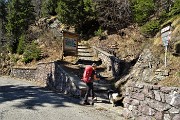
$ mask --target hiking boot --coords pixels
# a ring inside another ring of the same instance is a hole
[[[90,105],[90,103],[88,102],[83,102],[83,105]]]
[[[97,101],[97,97],[93,97],[95,98],[92,98],[92,101]]]

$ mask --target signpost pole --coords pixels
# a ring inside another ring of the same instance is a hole
[[[62,29],[62,48],[61,60],[63,60],[64,52],[64,35],[63,34],[64,34]]]
[[[165,46],[165,69],[167,65],[167,46]]]

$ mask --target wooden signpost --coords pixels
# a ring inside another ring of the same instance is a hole
[[[63,36],[62,34],[63,40],[63,48],[62,46],[63,52],[63,56],[76,56],[78,53],[78,45],[79,35],[77,34],[66,31],[62,31]]]

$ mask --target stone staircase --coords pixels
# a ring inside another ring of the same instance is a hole
[[[91,65],[92,63],[96,63],[98,66],[101,65],[101,61],[97,58],[96,59],[93,55],[93,51],[92,48],[87,45],[84,45],[80,43],[80,45],[78,45],[78,60],[76,64],[77,64],[81,67],[79,68],[85,68],[86,65]],[[104,82],[106,80],[101,79],[103,80],[97,81],[95,81],[94,84],[94,89],[97,96],[102,99],[103,97],[103,99],[107,99],[107,94],[106,94],[108,89],[110,89],[111,85],[112,84],[108,84]],[[81,88],[81,92],[84,93],[85,93],[86,88],[85,88],[83,83],[79,83],[81,84],[78,84],[80,90]],[[98,73],[98,68],[97,71]]]
[[[92,61],[93,57],[91,48],[89,46],[85,45],[79,45],[78,48],[78,56],[79,60],[90,61]]]

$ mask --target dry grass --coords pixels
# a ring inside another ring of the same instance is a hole
[[[165,79],[159,82],[158,85],[170,87],[180,87],[180,76],[178,75],[173,76],[175,77],[171,76],[173,77],[168,77]],[[176,73],[179,74],[180,74],[180,73]]]
[[[63,58],[63,60],[70,63],[74,63],[74,65],[76,61],[77,63],[78,58],[75,56],[67,56]]]
[[[141,50],[145,47],[149,46],[148,48],[150,49],[153,55],[157,61],[155,62],[159,61],[158,67],[157,69],[163,68],[164,64],[165,51],[165,47],[163,45],[161,38],[160,31],[154,38],[148,39],[143,38],[136,29],[133,29],[125,30],[126,36],[121,36],[116,34],[110,35],[107,38],[107,39],[100,41],[95,37],[91,39],[90,44],[93,44],[98,46],[99,47],[100,45],[106,48],[110,48],[108,47],[113,44],[117,44],[117,48],[119,48],[116,50],[117,58],[118,56],[121,60],[130,61],[137,57],[141,52]],[[167,60],[167,70],[170,71],[168,76],[163,80],[161,80],[158,84],[162,85],[163,86],[168,86],[179,87],[180,85],[180,58],[172,55],[172,46],[169,45],[168,47]],[[179,18],[174,21],[172,26],[174,27],[172,34],[172,39],[173,37],[174,36],[179,36],[180,31],[179,27],[180,23],[180,18]],[[173,43],[173,39],[169,42]]]
[[[12,55],[14,56],[13,59],[14,59],[13,61],[15,65],[13,66],[18,67],[29,67],[27,68],[31,67],[34,68],[39,63],[45,63],[54,61],[61,60],[62,56],[62,41],[61,37],[56,37],[53,33],[52,31],[48,30],[46,32],[45,30],[43,34],[41,34],[41,35],[36,41],[35,39],[36,44],[37,42],[40,49],[41,49],[41,53],[42,59],[38,61],[33,60],[32,62],[26,64],[22,62],[23,57],[19,55]],[[35,32],[38,30],[33,31]]]
[[[90,43],[90,44],[95,46],[100,47],[105,50],[108,51],[112,51],[114,50],[116,54],[116,56],[122,60],[126,60],[128,62],[134,60],[132,59],[136,59],[142,50],[144,46],[145,42],[144,41],[145,38],[139,33],[138,28],[134,27],[135,26],[130,26],[130,27],[123,30],[124,35],[116,34],[112,34],[107,36],[107,39],[101,40],[98,39],[98,37],[91,38]],[[117,47],[113,49],[113,47],[111,50],[111,46],[115,46]]]

